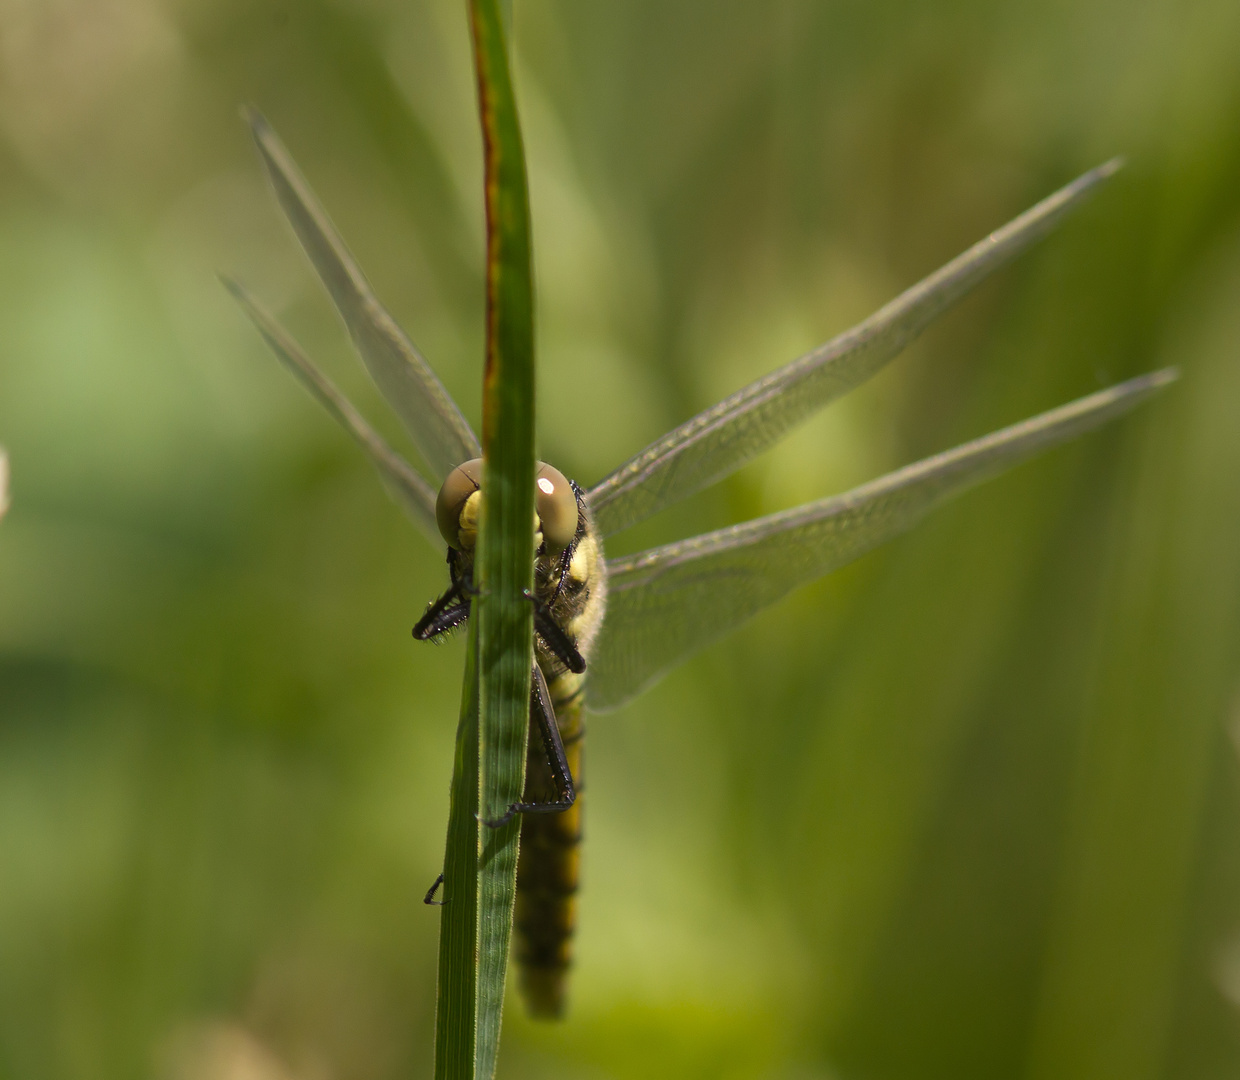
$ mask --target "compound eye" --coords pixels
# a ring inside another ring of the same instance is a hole
[[[541,524],[543,538],[550,548],[561,550],[569,546],[576,534],[578,525],[578,507],[575,493],[566,477],[555,468],[540,462],[536,475],[536,508]]]
[[[450,547],[459,550],[472,545],[477,521],[465,523],[467,536],[462,535],[462,515],[469,497],[480,489],[483,463],[481,457],[467,461],[454,468],[444,481],[436,500],[436,519],[439,530]]]

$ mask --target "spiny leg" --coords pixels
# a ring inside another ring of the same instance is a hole
[[[447,900],[436,900],[435,895],[444,881],[444,874],[440,873],[425,895],[423,903],[430,906],[443,906]]]
[[[545,679],[539,666],[535,664],[532,670],[531,703],[531,716],[536,719],[544,746],[548,754],[548,760],[558,797],[555,801],[511,804],[499,819],[481,819],[487,827],[497,828],[507,823],[518,813],[558,813],[569,809],[575,801],[577,793],[568,763]]]
[[[454,581],[447,591],[431,604],[422,617],[413,628],[412,633],[415,639],[423,641],[432,639],[458,626],[469,616],[469,603],[467,596],[471,594],[470,586],[463,576]]]
[[[527,596],[534,605],[534,621],[536,631],[546,644],[549,650],[574,674],[582,674],[586,669],[586,662],[570,638],[554,621],[544,605],[533,594],[526,592]]]
[[[572,561],[580,542],[581,530],[579,525],[578,533],[567,547],[561,551],[557,559],[559,573],[556,589],[548,601],[548,605],[555,603],[562,593],[567,583]]]

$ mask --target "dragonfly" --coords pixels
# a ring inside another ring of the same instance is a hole
[[[1117,159],[1085,173],[980,241],[852,328],[735,392],[665,434],[590,488],[582,488],[548,465],[536,477],[535,657],[525,795],[508,813],[522,813],[513,942],[520,988],[531,1015],[552,1018],[564,1013],[578,886],[584,711],[605,712],[624,705],[694,654],[791,592],[903,533],[943,502],[1021,462],[1119,417],[1175,380],[1175,368],[1144,374],[908,465],[850,491],[641,552],[608,559],[606,540],[724,478],[778,442],[797,425],[880,370],[936,318],[1001,266],[1054,229],[1121,167]],[[480,497],[480,444],[473,430],[426,360],[384,307],[281,141],[262,116],[252,110],[248,118],[260,158],[279,205],[338,311],[365,367],[407,432],[424,466],[419,470],[380,435],[243,285],[224,280],[277,358],[361,447],[390,495],[433,546],[447,549],[450,585],[413,628],[421,639],[437,639],[466,619],[470,592],[471,531]]]

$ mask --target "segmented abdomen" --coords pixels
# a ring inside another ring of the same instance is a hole
[[[527,814],[522,818],[514,916],[515,956],[519,970],[520,991],[532,1016],[550,1018],[562,1016],[566,1004],[567,973],[572,961],[571,941],[575,926],[582,816],[583,709],[584,689],[580,676],[564,675],[550,683],[549,690],[570,771],[576,785],[577,797],[573,807],[561,813]],[[555,794],[544,744],[533,726],[528,739],[525,801],[544,801]]]

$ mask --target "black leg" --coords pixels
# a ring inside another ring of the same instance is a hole
[[[568,580],[571,563],[586,530],[586,513],[584,492],[574,480],[569,481],[575,496],[578,508],[578,526],[572,541],[557,557],[559,576],[555,591],[547,602],[548,607],[556,602],[562,594]]]
[[[469,602],[466,598],[470,588],[463,578],[458,578],[446,592],[430,605],[425,613],[412,630],[415,639],[425,641],[438,636],[456,627],[469,616]]]
[[[447,901],[438,901],[434,899],[436,893],[444,881],[444,876],[441,872],[428,890],[423,900],[424,904],[431,906],[443,906]]]
[[[535,628],[551,652],[573,673],[580,674],[586,670],[586,663],[572,641],[554,621],[543,604],[531,594],[527,594],[534,605]]]
[[[555,801],[534,803],[513,803],[500,818],[492,820],[483,819],[483,824],[490,828],[497,828],[509,822],[516,814],[531,813],[558,813],[569,809],[576,800],[576,789],[567,761],[545,679],[539,667],[535,663],[532,673],[531,700],[531,715],[537,722],[548,757],[558,797]]]
[[[560,554],[558,558],[559,578],[555,591],[548,602],[548,605],[555,603],[561,595],[567,582],[572,560],[579,543],[579,537],[575,536],[572,542]]]

